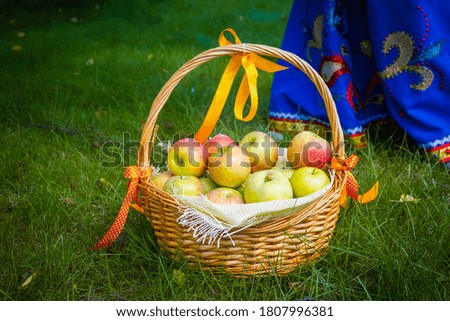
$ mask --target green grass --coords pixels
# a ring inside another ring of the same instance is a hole
[[[115,218],[126,190],[123,168],[136,162],[135,145],[153,99],[167,79],[185,62],[197,54],[217,45],[217,36],[224,28],[233,27],[244,41],[280,46],[290,7],[290,2],[266,1],[218,1],[216,7],[207,1],[100,1],[98,8],[86,2],[81,8],[69,7],[70,1],[58,8],[51,0],[47,6],[9,9],[1,16],[0,69],[1,141],[0,166],[3,177],[0,187],[0,299],[5,300],[381,300],[450,300],[450,255],[449,174],[442,166],[427,158],[401,134],[386,138],[375,130],[371,134],[368,149],[354,151],[349,145],[348,153],[355,152],[362,158],[354,171],[362,190],[366,190],[376,181],[380,181],[380,195],[374,202],[362,206],[351,201],[342,212],[328,253],[316,263],[302,267],[285,277],[238,278],[201,271],[188,266],[182,258],[172,261],[157,246],[149,224],[142,215],[132,209],[123,233],[114,245],[105,250],[90,251]],[[169,139],[178,133],[189,134],[198,129],[227,59],[218,59],[193,72],[181,82],[158,118],[161,139]],[[243,126],[232,118],[229,104],[216,129],[237,138],[250,129],[265,129],[270,91],[270,75],[260,75],[260,114],[251,124]],[[104,143],[116,142],[116,150],[123,156],[118,163],[102,166],[109,160]],[[402,194],[412,195],[418,202],[399,202]],[[184,272],[185,282],[177,281],[176,270]],[[11,51],[13,45],[21,45],[22,51]]]

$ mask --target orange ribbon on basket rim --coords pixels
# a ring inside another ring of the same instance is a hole
[[[351,171],[356,165],[359,159],[359,157],[353,154],[351,156],[341,162],[339,162],[336,158],[332,158],[330,167],[335,170],[339,170],[348,171],[348,174],[345,188],[343,190],[340,201],[341,206],[345,207],[346,203],[346,196],[349,196],[354,199],[358,202],[362,204],[370,202],[374,200],[378,194],[378,190],[379,184],[377,181],[365,194],[358,194],[359,190],[358,183],[355,178]]]
[[[129,166],[125,168],[124,177],[130,179],[128,186],[127,193],[117,216],[110,228],[106,233],[100,240],[95,247],[90,249],[96,250],[111,245],[115,241],[122,231],[126,221],[129,211],[130,206],[142,213],[145,211],[139,206],[138,192],[139,188],[138,184],[140,180],[144,180],[151,176],[152,172],[151,168],[144,169],[137,166]]]
[[[220,116],[231,89],[234,80],[242,64],[245,73],[239,86],[234,106],[234,114],[237,119],[246,122],[251,121],[256,114],[258,106],[258,98],[257,85],[258,69],[268,72],[274,72],[287,69],[288,67],[282,66],[261,57],[253,53],[246,53],[244,43],[244,52],[232,54],[229,62],[224,72],[205,118],[198,132],[195,134],[194,139],[203,143],[208,139],[214,128]],[[229,32],[233,35],[235,44],[243,44],[233,29],[229,28],[221,32],[219,39],[219,45],[224,46],[232,44],[225,36],[225,32]],[[245,105],[249,97],[251,101],[250,109],[246,116],[243,115]]]

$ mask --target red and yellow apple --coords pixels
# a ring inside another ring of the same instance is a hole
[[[311,167],[322,168],[331,160],[331,148],[329,142],[315,133],[308,131],[302,131],[295,136],[291,141],[288,147],[287,154],[287,159],[295,169],[306,166]]]
[[[203,154],[203,145],[202,143],[191,138],[186,138],[178,141],[172,146],[169,148],[167,160],[167,164],[169,169],[173,175],[180,176],[195,176],[200,177],[204,173],[206,169],[206,165],[204,161]]]
[[[276,164],[278,157],[278,148],[277,144],[273,138],[267,133],[259,131],[252,131],[244,136],[240,141],[239,144],[241,147],[247,154],[250,158],[251,162],[251,172],[253,173],[258,171],[272,168]]]
[[[208,169],[210,176],[215,183],[221,186],[234,188],[242,185],[250,174],[250,166],[251,166],[249,157],[244,153],[240,147],[235,145],[222,148],[208,158]]]
[[[227,187],[220,187],[213,190],[206,194],[207,198],[212,202],[214,203],[226,205],[235,204],[243,204],[245,203],[243,195],[235,189]]]
[[[223,148],[228,146],[232,146],[236,145],[235,141],[230,137],[227,135],[220,133],[211,138],[204,144],[203,149],[203,153],[205,164],[207,164],[207,161],[210,156],[216,153],[218,149]]]

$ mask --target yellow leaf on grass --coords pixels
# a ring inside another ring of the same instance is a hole
[[[22,47],[20,45],[16,44],[14,44],[11,48],[12,51],[21,51],[22,49]]]
[[[418,199],[417,199],[410,195],[406,194],[402,194],[400,197],[399,203],[400,201],[400,203],[407,202],[412,202],[416,203],[420,200]]]
[[[182,271],[175,269],[174,268],[172,275],[173,273],[173,280],[176,285],[179,286],[183,285],[185,282],[185,275]]]
[[[21,285],[20,287],[23,288],[27,287],[32,281],[35,277],[37,273],[35,272],[33,272]]]

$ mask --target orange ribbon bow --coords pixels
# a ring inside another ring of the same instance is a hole
[[[357,201],[362,204],[367,203],[373,200],[377,197],[379,184],[377,181],[370,190],[363,194],[358,194],[359,190],[358,184],[354,176],[350,171],[355,167],[359,159],[359,157],[353,154],[342,162],[342,165],[334,156],[331,161],[331,168],[337,170],[341,170],[348,171],[348,175],[346,185],[341,196],[341,200],[340,201],[342,206],[345,206],[346,202],[346,196],[349,196]]]
[[[120,234],[125,224],[128,214],[130,206],[143,213],[143,209],[137,204],[139,203],[138,196],[138,184],[140,179],[145,179],[151,176],[152,168],[142,169],[137,166],[130,166],[125,169],[124,177],[130,179],[126,196],[125,197],[123,203],[115,220],[108,231],[92,249],[95,250],[108,246],[114,242]],[[132,203],[133,200],[136,203]]]
[[[219,118],[229,94],[235,77],[242,65],[245,71],[245,73],[240,84],[235,101],[234,110],[235,117],[239,120],[246,122],[251,121],[257,112],[258,104],[257,79],[258,75],[258,69],[268,72],[274,72],[287,69],[287,67],[282,66],[265,59],[253,53],[246,53],[244,48],[244,52],[233,54],[223,74],[209,109],[201,126],[193,139],[205,143],[212,132]],[[227,28],[219,35],[219,45],[224,46],[234,44],[225,38],[225,32],[230,32],[233,36],[236,44],[241,44],[241,41],[233,29]],[[244,117],[243,113],[245,105],[250,95],[251,105],[248,114]]]

